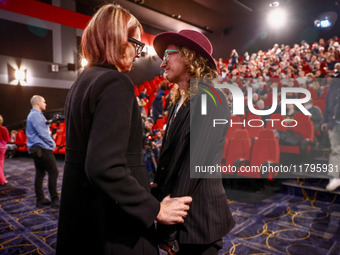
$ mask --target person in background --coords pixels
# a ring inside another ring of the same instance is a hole
[[[143,133],[142,120],[132,82],[124,73],[130,71],[134,60],[140,57],[144,45],[141,41],[142,26],[136,18],[123,8],[114,4],[106,4],[99,9],[84,30],[81,41],[82,53],[89,63],[71,87],[65,102],[66,146],[65,164],[62,188],[56,251],[57,255],[80,254],[133,255],[158,255],[154,224],[155,219],[164,224],[182,223],[189,209],[191,197],[174,198],[166,197],[160,202],[151,195],[148,174],[141,154]]]
[[[0,114],[0,185],[3,185],[7,183],[7,181],[4,174],[4,168],[3,170],[4,165],[4,161],[7,148],[6,144],[10,139],[9,133],[7,128],[3,126],[2,127],[3,122],[3,118]]]
[[[7,158],[12,158],[14,156],[17,146],[15,143],[17,134],[18,134],[18,131],[16,130],[11,130],[10,135],[10,139],[6,146],[7,146],[6,157]]]
[[[305,102],[305,107],[311,114],[311,121],[313,122],[314,130],[315,133],[321,130],[321,125],[323,121],[323,117],[321,109],[317,106],[313,105],[313,99],[310,99],[306,104]]]
[[[57,191],[57,186],[58,170],[55,157],[52,151],[56,145],[50,134],[49,124],[41,111],[46,111],[46,101],[42,96],[34,95],[30,101],[32,108],[27,118],[26,126],[27,144],[30,156],[34,159],[35,169],[36,169],[35,184],[35,189],[37,201],[36,206],[39,208],[51,204],[52,208],[58,209],[60,205],[59,198]],[[48,174],[48,187],[51,199],[51,201],[45,198],[43,190],[43,181],[46,171]]]
[[[160,119],[164,117],[164,109],[163,105],[164,95],[165,94],[164,90],[159,90],[157,97],[154,100],[152,104],[152,115],[154,122],[155,124],[159,118]]]
[[[331,145],[331,153],[329,159],[329,169],[328,173],[332,178],[326,187],[326,190],[332,191],[340,187],[340,138],[340,63],[336,63],[335,67],[333,81],[330,86],[327,92],[325,109],[324,114],[323,123],[321,127],[322,130],[328,130],[328,133]]]

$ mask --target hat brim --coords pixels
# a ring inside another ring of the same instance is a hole
[[[198,54],[202,56],[203,58],[207,59],[210,66],[216,69],[217,69],[217,67],[214,58],[201,46],[194,41],[187,37],[177,33],[171,32],[166,32],[158,34],[154,39],[153,44],[153,45],[156,52],[158,56],[162,59],[163,59],[165,50],[167,49],[168,45],[172,44],[182,46],[184,46],[194,51]]]

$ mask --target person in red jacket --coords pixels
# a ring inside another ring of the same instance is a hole
[[[9,133],[7,128],[3,126],[2,127],[3,122],[3,118],[0,114],[0,185],[6,184],[7,182],[7,181],[4,174],[3,168],[5,155],[7,147],[6,146],[7,143],[10,139]]]

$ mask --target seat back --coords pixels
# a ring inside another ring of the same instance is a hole
[[[279,113],[272,113],[270,117],[271,121],[267,121],[266,125],[266,129],[274,129],[283,131],[287,129],[287,125],[286,123],[284,127],[281,123],[284,119],[284,116]]]
[[[258,138],[259,134],[260,131],[264,129],[264,124],[260,115],[249,114],[247,117],[246,126],[245,124],[245,129],[248,130],[250,139]],[[260,124],[263,123],[262,125]]]
[[[251,140],[249,136],[248,131],[245,129],[235,129],[231,138],[229,142],[227,150],[224,152],[223,157],[225,159],[225,163],[222,164],[222,167],[225,166],[229,169],[233,166],[237,160],[244,160],[249,161],[250,152],[251,148]],[[231,172],[226,172],[224,173],[231,174],[235,174]]]
[[[278,164],[280,161],[280,153],[279,142],[275,137],[273,129],[264,129],[259,132],[259,137],[255,140],[251,151],[250,160],[250,169],[258,169],[258,172],[254,171],[250,172],[239,172],[238,175],[256,178],[261,178],[261,166],[265,163],[273,163]],[[272,173],[269,173],[268,177],[272,179]]]

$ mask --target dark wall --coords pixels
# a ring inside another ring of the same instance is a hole
[[[5,55],[19,58],[23,58],[39,60],[52,62],[53,58],[52,43],[52,31],[50,30],[34,26],[6,20],[0,19],[0,32],[1,36],[0,45],[0,55]]]
[[[14,129],[20,128],[21,123],[26,119],[29,112],[31,108],[30,100],[33,95],[40,95],[44,97],[46,101],[47,105],[47,111],[57,110],[64,108],[65,101],[68,90],[66,89],[47,88],[41,87],[30,87],[0,84],[0,93],[1,97],[0,104],[0,113],[4,119],[4,124],[2,125],[9,127],[10,129]]]

